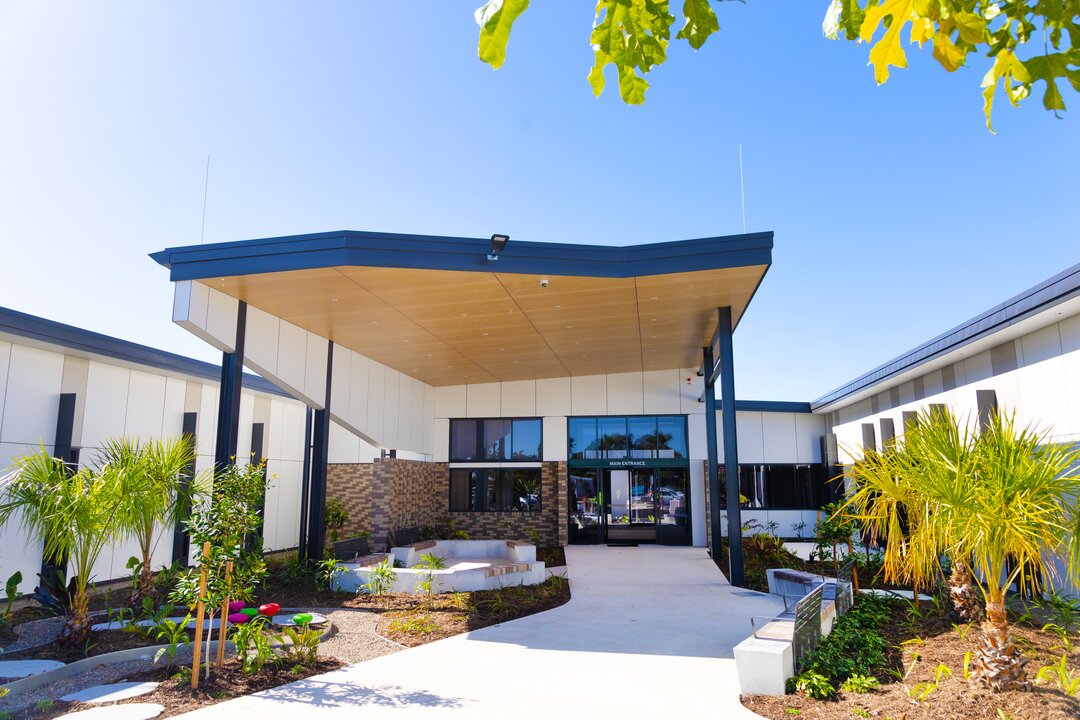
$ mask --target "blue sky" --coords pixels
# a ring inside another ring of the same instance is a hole
[[[1018,111],[1001,102],[992,136],[984,129],[979,85],[985,63],[947,75],[925,52],[909,49],[910,66],[877,88],[863,46],[821,38],[825,0],[751,0],[718,6],[721,30],[699,53],[674,42],[666,65],[653,72],[646,106],[626,107],[612,88],[597,100],[587,86],[592,3],[535,2],[514,28],[507,64],[496,73],[477,60],[474,10],[481,0],[412,2],[54,2],[43,0],[0,0],[0,305],[200,358],[220,360],[208,346],[170,323],[171,285],[147,252],[199,242],[206,154],[211,154],[205,242],[343,229],[482,236],[505,231],[517,240],[634,244],[741,232],[737,145],[744,145],[747,229],[775,231],[774,264],[736,335],[737,396],[755,399],[809,400],[1080,260],[1075,201],[1080,153],[1075,114],[1058,121],[1034,98]],[[1080,97],[1070,92],[1065,100],[1080,112]]]

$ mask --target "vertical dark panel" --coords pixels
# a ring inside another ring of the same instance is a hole
[[[307,543],[308,511],[310,488],[312,447],[311,443],[313,424],[313,410],[308,406],[305,413],[304,448],[303,455],[301,497],[299,510],[300,514],[298,552],[298,557],[307,558]]]
[[[330,408],[333,362],[333,342],[328,342],[326,378],[326,400],[323,408],[315,411],[314,417],[312,461],[307,552],[307,558],[314,560],[322,560],[324,544],[326,488],[327,480],[328,446],[330,427]]]
[[[889,418],[881,418],[880,421],[881,439],[882,449],[885,449],[892,445],[895,438],[895,428],[893,419]]]
[[[173,533],[172,562],[179,562],[187,566],[189,555],[189,536],[185,530],[184,523],[190,516],[190,507],[181,509],[177,516]],[[183,415],[182,436],[192,442],[192,447],[197,449],[196,431],[197,427],[197,412],[185,412]],[[183,490],[187,488],[194,476],[196,469],[196,462],[194,458],[179,479]]]
[[[711,345],[703,349],[705,382],[704,396],[705,400],[707,460],[707,479],[709,491],[710,530],[712,542],[712,556],[715,561],[719,556],[720,539],[722,534],[720,510],[720,497],[717,438],[715,384],[710,381],[715,363]]]
[[[718,324],[721,394],[725,410],[722,416],[725,451],[724,455],[727,491],[727,523],[728,527],[730,582],[733,586],[745,586],[744,576],[739,488],[739,474],[737,444],[736,406],[733,355],[733,327],[731,307],[720,307],[718,311]]]
[[[908,432],[918,424],[918,413],[913,411],[902,411],[902,422],[904,431]]]
[[[76,393],[62,393],[59,397],[53,456],[66,464],[69,472],[76,472],[78,463],[78,451],[73,446],[73,434],[76,403]],[[48,585],[50,579],[65,573],[67,569],[67,558],[60,558],[46,559],[43,555],[40,574],[43,586]]]
[[[862,443],[864,452],[868,450],[877,450],[877,445],[876,440],[875,427],[873,423],[864,423],[861,425]]]
[[[980,430],[985,430],[989,425],[994,414],[998,409],[998,403],[995,390],[976,390],[976,394],[979,422]]]
[[[215,468],[221,468],[228,464],[234,464],[238,441],[240,402],[242,382],[246,328],[246,303],[241,301],[238,305],[236,328],[235,350],[231,353],[223,353],[215,447]]]
[[[251,427],[251,451],[250,462],[255,463],[262,463],[265,456],[264,451],[264,423],[253,423]],[[264,527],[263,522],[260,522],[254,538],[252,540],[252,550],[256,547],[262,548],[262,540],[264,536]],[[258,510],[258,514],[261,520],[265,518],[265,487],[264,494]],[[264,482],[267,474],[267,469],[264,464],[262,471]]]

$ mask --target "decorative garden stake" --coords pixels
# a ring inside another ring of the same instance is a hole
[[[225,578],[226,598],[223,602],[221,611],[218,638],[217,656],[216,667],[220,669],[223,667],[225,655],[225,641],[227,628],[229,607],[232,604],[227,600],[233,566],[233,562],[230,560],[226,562],[225,571]]]
[[[193,648],[193,658],[191,688],[197,690],[199,682],[201,639],[205,608],[204,601],[207,591],[207,574],[206,563],[210,555],[210,542],[204,542],[200,564],[200,582],[196,616],[195,641]]]

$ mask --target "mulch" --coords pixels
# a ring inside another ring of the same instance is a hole
[[[810,720],[851,720],[857,717],[891,718],[895,720],[923,718],[985,718],[995,720],[1074,720],[1080,716],[1080,695],[1071,698],[1055,685],[1039,682],[1029,691],[996,692],[964,678],[964,657],[969,652],[974,656],[979,646],[980,628],[953,624],[947,617],[937,615],[884,627],[883,631],[890,644],[899,650],[898,669],[902,679],[882,673],[879,690],[868,694],[841,693],[837,701],[818,701],[800,695],[743,697],[743,704],[760,715],[775,720],[790,720],[795,717]],[[1031,627],[1012,625],[1012,634],[1018,646],[1029,661],[1026,667],[1029,680],[1034,681],[1041,667],[1058,662],[1064,653],[1073,678],[1080,677],[1080,639],[1073,633],[1070,650],[1065,650],[1060,636]]]

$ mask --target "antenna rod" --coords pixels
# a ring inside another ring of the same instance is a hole
[[[203,243],[205,232],[205,224],[206,210],[210,159],[210,155],[208,152],[207,157],[204,186],[204,199],[202,213],[202,220],[200,238],[200,244]]]
[[[742,145],[740,142],[739,147],[740,188],[742,213],[742,230],[745,235],[747,230],[746,223],[746,213],[745,192],[743,166],[743,158]]]

